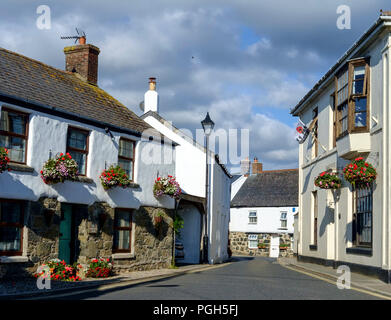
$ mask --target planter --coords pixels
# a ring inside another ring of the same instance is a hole
[[[341,186],[342,182],[337,173],[332,172],[328,171],[323,171],[325,172],[320,173],[318,177],[315,180],[315,186],[316,186],[322,189],[339,189]]]
[[[105,190],[108,190],[115,187],[120,187],[125,188],[129,187],[132,183],[132,182],[128,177],[124,169],[118,165],[115,166],[113,165],[109,167],[109,168],[104,170],[99,177],[102,185]]]
[[[162,197],[160,196],[166,195],[176,199],[179,199],[180,196],[182,191],[178,183],[173,176],[168,175],[168,177],[158,177],[155,181],[153,189],[154,196],[157,198]]]
[[[5,147],[0,147],[0,174],[5,171],[10,171],[10,169],[8,166],[8,164],[10,160],[8,156],[8,149],[4,148]]]
[[[376,180],[377,173],[375,168],[369,163],[365,161],[362,157],[359,157],[344,167],[343,171],[345,179],[355,187],[359,185],[365,185],[369,186],[369,184]]]
[[[50,159],[46,161],[41,172],[41,178],[45,184],[52,185],[67,180],[76,181],[78,174],[78,165],[76,161],[72,159],[71,155],[69,153],[65,154],[61,153],[54,159]]]

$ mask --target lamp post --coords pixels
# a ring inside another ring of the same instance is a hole
[[[209,168],[208,164],[209,146],[209,137],[214,127],[214,123],[211,119],[208,112],[205,118],[201,123],[204,131],[205,136],[206,152],[206,164],[205,187],[205,219],[204,226],[203,249],[203,262],[208,263],[208,225],[209,203]]]

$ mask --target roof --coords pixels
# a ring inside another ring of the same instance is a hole
[[[233,174],[231,180],[231,184],[232,184],[238,180],[242,175],[240,174]]]
[[[383,13],[372,26],[352,45],[337,62],[334,66],[329,69],[326,73],[314,86],[299,102],[296,106],[291,109],[290,113],[295,116],[298,116],[299,111],[302,109],[305,104],[322,86],[322,85],[326,83],[330,76],[331,76],[338,71],[338,67],[342,67],[342,64],[354,51],[356,49],[367,40],[368,37],[382,24],[386,21],[390,21],[391,17],[386,14],[387,13]]]
[[[196,147],[203,152],[205,152],[205,147],[201,145],[195,140],[187,135],[179,129],[174,126],[171,122],[169,122],[161,116],[156,112],[152,111],[148,111],[141,116],[141,119],[145,119],[150,116],[154,118],[164,125],[166,127],[171,130],[175,133],[179,134],[182,138]],[[210,153],[214,157],[216,162],[222,169],[227,176],[231,179],[232,177],[225,165],[221,163],[218,154],[214,154],[211,150]]]
[[[81,119],[86,118],[112,125],[118,128],[122,128],[135,132],[140,133],[147,129],[151,129],[151,127],[134,113],[106,92],[98,87],[90,84],[78,78],[75,74],[52,67],[40,62],[16,53],[0,48],[0,95],[7,97],[14,97],[19,100],[26,101],[31,104],[49,107],[53,110],[62,111],[75,115]]]
[[[285,170],[264,171],[255,175],[250,175],[246,180],[231,202],[231,208],[246,207],[283,207],[298,206],[298,192],[299,186],[298,169],[283,169]]]

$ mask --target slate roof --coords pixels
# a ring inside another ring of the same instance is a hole
[[[84,117],[113,125],[122,128],[141,133],[142,131],[152,128],[130,110],[103,90],[80,79],[73,73],[54,68],[43,63],[10,51],[0,48],[0,94],[6,95],[27,101],[30,103],[47,106],[73,114],[77,116]]]
[[[235,208],[242,207],[279,207],[298,206],[298,169],[284,169],[286,170],[265,171],[255,175],[250,175],[246,180],[231,202],[231,207]]]

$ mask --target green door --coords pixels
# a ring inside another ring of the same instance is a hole
[[[72,227],[72,205],[63,205],[62,210],[60,226],[59,251],[59,258],[62,262],[63,259],[67,264],[71,264],[71,249]]]

